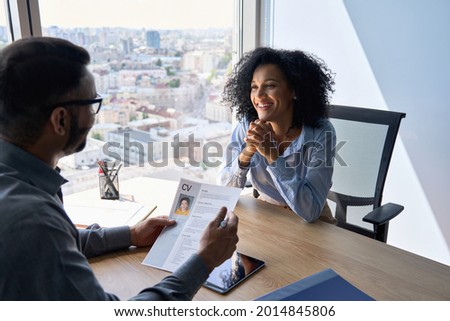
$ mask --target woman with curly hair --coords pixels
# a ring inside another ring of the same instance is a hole
[[[307,222],[312,222],[319,218],[326,204],[326,198],[332,182],[335,136],[334,128],[327,118],[327,108],[334,84],[333,75],[323,61],[311,54],[298,50],[285,50],[262,47],[249,52],[238,62],[224,88],[223,101],[235,109],[239,122],[232,134],[219,176],[220,184],[244,188],[249,171],[252,184],[261,199],[280,206],[287,206]]]

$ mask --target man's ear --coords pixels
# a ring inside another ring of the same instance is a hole
[[[52,112],[50,118],[50,123],[55,134],[63,136],[64,135],[69,131],[68,127],[70,123],[69,118],[70,116],[66,108],[60,107],[56,107]]]

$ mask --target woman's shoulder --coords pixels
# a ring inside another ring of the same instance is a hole
[[[236,123],[236,127],[238,127],[242,128],[246,131],[249,127],[249,124],[250,122],[247,117],[243,117],[243,118],[237,121]]]
[[[313,131],[330,131],[328,130],[334,131],[334,127],[330,120],[327,118],[320,118],[319,121],[318,119],[314,125],[315,126],[305,125],[305,129],[307,129]]]
[[[316,122],[315,126],[307,126],[305,125],[304,129],[305,133],[305,137],[310,140],[319,140],[326,139],[326,137],[332,137],[336,135],[334,127],[330,120],[326,118],[323,118]]]
[[[334,130],[334,127],[332,123],[329,119],[330,118],[323,118],[319,120],[319,127],[324,128],[322,129],[327,129]]]

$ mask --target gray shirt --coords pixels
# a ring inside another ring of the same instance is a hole
[[[16,146],[0,140],[0,300],[119,300],[117,296],[104,291],[95,276],[86,258],[117,250],[129,248],[130,244],[130,232],[127,226],[112,228],[101,228],[95,224],[86,229],[77,229],[66,214],[58,194],[65,180],[59,173],[37,158]],[[154,286],[144,289],[130,300],[191,300],[208,276],[206,265],[199,256],[193,255],[183,266]]]

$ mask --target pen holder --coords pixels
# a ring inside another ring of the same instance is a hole
[[[99,179],[100,197],[103,199],[107,199],[114,200],[119,199],[119,188],[118,171],[116,170],[111,170],[106,176],[103,172],[99,174]]]

